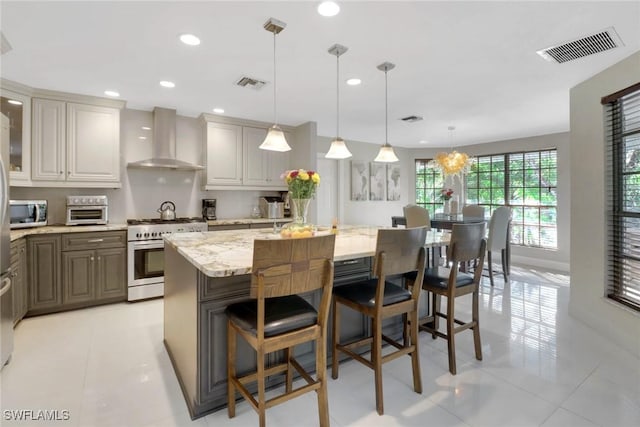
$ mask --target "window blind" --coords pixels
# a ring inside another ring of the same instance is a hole
[[[640,311],[640,83],[602,99],[605,106],[605,128],[607,139],[606,150],[608,195],[607,200],[608,251],[607,296],[617,301]]]

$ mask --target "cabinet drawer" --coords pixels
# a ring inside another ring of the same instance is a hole
[[[360,272],[369,272],[371,268],[371,259],[369,256],[364,258],[360,258],[348,260],[335,261],[334,266],[334,275],[335,277],[347,275]]]
[[[103,232],[81,233],[68,233],[62,235],[62,251],[92,249],[101,248],[126,247],[126,231],[116,231],[114,232]]]

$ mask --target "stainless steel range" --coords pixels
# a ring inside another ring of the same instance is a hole
[[[173,220],[150,219],[136,220],[128,220],[128,301],[132,301],[163,296],[164,292],[164,245],[163,236],[174,233],[207,231],[208,227],[201,217],[195,218],[177,218]]]

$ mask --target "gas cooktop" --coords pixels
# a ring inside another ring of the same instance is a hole
[[[176,224],[199,223],[203,223],[206,221],[200,217],[184,217],[182,218],[177,218],[173,220],[164,220],[159,218],[145,219],[128,219],[127,222],[128,225],[142,225],[165,224]]]

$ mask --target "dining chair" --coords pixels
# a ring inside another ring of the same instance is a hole
[[[337,380],[339,373],[338,352],[342,352],[373,370],[375,382],[376,410],[382,416],[384,412],[382,378],[383,374],[382,365],[403,355],[411,355],[413,378],[413,385],[415,393],[422,393],[418,338],[418,305],[421,288],[415,285],[411,290],[387,280],[389,276],[403,274],[411,271],[415,273],[416,280],[422,281],[426,264],[425,249],[426,229],[423,227],[402,229],[378,229],[373,273],[376,278],[365,281],[336,287],[333,292],[332,313],[333,326],[332,341],[332,377]],[[338,342],[340,331],[340,306],[345,306],[371,318],[372,335],[347,344]],[[381,333],[384,319],[399,315],[403,315],[403,338],[401,343]],[[367,359],[357,353],[354,349],[369,344],[371,356]],[[396,351],[382,355],[382,345],[383,341],[395,347]]]
[[[485,216],[485,209],[483,206],[477,205],[465,205],[462,210],[463,217],[467,217],[484,218]]]
[[[451,267],[436,267],[427,269],[421,282],[419,276],[414,273],[405,275],[408,284],[414,288],[416,283],[422,283],[422,289],[432,293],[432,315],[426,319],[421,319],[420,329],[432,334],[433,339],[440,337],[447,340],[448,346],[449,369],[452,375],[456,375],[455,334],[468,329],[473,329],[475,353],[476,359],[482,360],[482,355],[479,324],[479,286],[482,270],[478,267],[473,274],[465,273],[458,270],[467,262],[477,260],[479,265],[483,265],[486,248],[485,229],[485,223],[472,223],[468,224],[454,224],[447,252],[447,257],[452,263]],[[472,293],[472,311],[471,320],[467,322],[462,321],[455,317],[455,298]],[[446,318],[446,333],[439,332],[439,318]],[[441,311],[441,296],[447,297],[447,304],[445,313]]]
[[[403,207],[403,210],[407,228],[422,227],[426,227],[427,231],[431,229],[429,211],[423,207],[416,205],[409,204]]]
[[[250,295],[252,299],[230,305],[225,310],[228,320],[227,324],[228,356],[227,368],[228,380],[228,417],[235,417],[236,389],[258,413],[260,427],[264,427],[266,409],[312,391],[317,393],[320,426],[329,427],[329,419],[326,377],[326,336],[334,272],[333,262],[335,235],[295,239],[254,240]],[[256,352],[257,366],[255,371],[238,376],[236,369],[237,335],[241,336]],[[312,378],[295,358],[293,353],[294,345],[314,341],[316,352],[316,380]],[[265,396],[265,382],[267,377],[277,374],[285,374],[285,392],[267,400]],[[322,290],[318,311],[298,294]],[[283,362],[274,366],[265,367],[265,355],[283,349]],[[307,383],[293,390],[292,379],[293,368]],[[248,390],[247,383],[257,382],[257,400]]]
[[[495,209],[489,222],[489,226],[487,242],[487,260],[490,282],[491,286],[494,286],[494,280],[492,262],[492,252],[496,252],[500,251],[501,257],[502,270],[505,282],[507,281],[510,274],[510,258],[509,254],[511,215],[511,207],[502,206]]]

